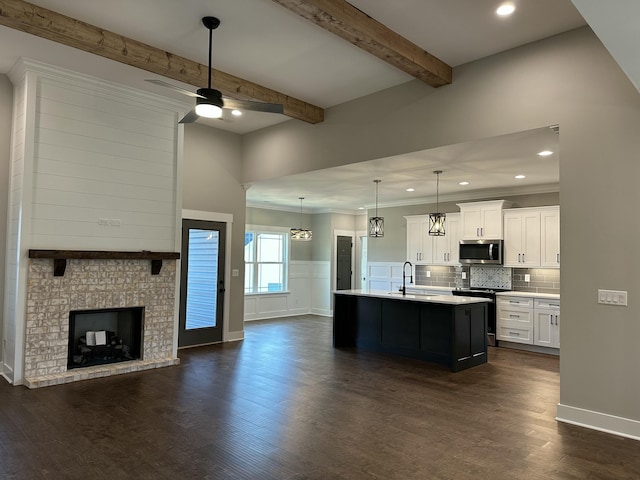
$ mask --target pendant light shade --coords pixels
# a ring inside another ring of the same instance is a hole
[[[302,228],[302,201],[305,197],[299,197],[300,201],[300,228],[290,228],[290,239],[297,241],[308,241],[312,240],[312,231]]]
[[[372,181],[375,183],[375,216],[369,218],[369,237],[377,238],[384,236],[384,218],[378,216],[378,186],[381,181],[380,179]]]
[[[429,213],[429,229],[428,234],[431,236],[445,236],[445,228],[446,214],[438,212],[436,213]],[[437,203],[436,210],[439,211],[439,176],[442,172],[441,170],[437,170],[432,173],[436,174],[437,179],[436,196]]]

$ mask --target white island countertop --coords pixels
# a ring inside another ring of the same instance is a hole
[[[339,295],[344,295],[372,297],[426,303],[434,303],[452,305],[459,305],[491,302],[491,300],[486,298],[461,296],[443,295],[435,295],[407,294],[403,296],[401,292],[386,292],[381,290],[353,289],[351,290],[337,290],[332,293]]]

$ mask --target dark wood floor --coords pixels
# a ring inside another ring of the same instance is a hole
[[[248,323],[244,342],[180,351],[180,366],[35,390],[11,386],[0,381],[0,479],[9,479],[383,479],[640,479],[640,442],[555,422],[554,418],[559,395],[558,358],[492,347],[488,364],[455,374],[439,366],[352,350],[334,350],[331,346],[331,319],[307,316],[289,319]]]

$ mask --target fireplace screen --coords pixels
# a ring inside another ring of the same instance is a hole
[[[70,311],[69,330],[69,348],[68,369],[93,366],[140,359],[144,313],[144,307]]]

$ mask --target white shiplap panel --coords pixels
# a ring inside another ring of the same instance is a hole
[[[78,82],[74,79],[56,79],[44,76],[40,80],[40,97],[56,101],[81,108],[88,108],[98,116],[104,113],[131,119],[135,122],[148,122],[158,126],[174,126],[177,120],[175,110],[170,110],[163,106],[150,105],[148,98],[143,100],[135,98],[130,92],[126,92],[126,96],[122,96],[122,92],[94,82],[82,81]]]
[[[71,76],[41,75],[38,81],[38,99],[36,103],[33,193],[32,197],[31,240],[33,248],[122,249],[175,249],[176,233],[177,155],[178,135],[177,114],[173,107],[151,103],[147,97],[90,79],[79,81]]]
[[[86,105],[80,106],[68,104],[61,98],[47,98],[40,95],[37,110],[42,115],[52,115],[56,117],[63,117],[80,121],[103,128],[115,128],[134,133],[164,140],[173,137],[172,130],[176,129],[174,113],[167,117],[169,122],[157,123],[158,113],[138,106],[136,109],[140,118],[132,118],[119,112],[113,113],[113,102],[109,102],[110,111],[97,111],[94,104],[90,107]]]
[[[122,198],[134,200],[150,200],[160,202],[173,202],[173,189],[168,188],[169,179],[162,179],[163,187],[140,185],[149,182],[149,178],[141,174],[117,175],[113,172],[106,178],[100,179],[88,176],[81,176],[83,172],[75,172],[70,169],[56,173],[49,172],[45,173],[39,168],[34,182],[35,188],[46,190],[57,190],[65,192],[71,192],[100,195],[116,195]],[[43,166],[41,160],[39,167]]]
[[[157,227],[166,227],[171,226],[175,218],[166,213],[156,214],[147,213],[140,215],[135,212],[115,212],[112,208],[101,210],[97,209],[93,206],[88,205],[72,206],[63,206],[39,204],[33,216],[35,220],[49,219],[47,220],[58,221],[72,220],[89,223],[98,223],[98,219],[120,219],[124,225],[131,225]]]
[[[121,198],[116,195],[101,195],[39,189],[34,191],[33,203],[35,209],[40,204],[75,207],[79,205],[84,206],[89,206],[101,210],[110,210],[118,212],[136,212],[140,214],[150,213],[155,214],[165,214],[172,213],[172,208],[173,202],[169,201],[165,202],[160,202],[145,200],[133,200],[126,198]]]
[[[54,115],[40,112],[38,117],[39,121],[39,129],[69,134],[87,138],[125,144],[127,145],[145,148],[155,151],[164,152],[172,152],[174,148],[174,143],[173,138],[169,137],[160,138],[161,132],[158,132],[158,136],[146,135],[130,132],[121,128],[107,127],[85,121],[67,118],[62,115],[61,111],[59,115]]]
[[[76,155],[80,158],[94,154],[102,154],[106,153],[115,156],[148,162],[149,168],[156,164],[165,165],[173,165],[175,161],[175,152],[165,152],[149,148],[125,144],[115,141],[108,141],[103,139],[86,137],[79,135],[72,134],[50,130],[44,130],[38,129],[36,132],[36,143],[40,144],[55,145],[68,148],[77,151]]]
[[[167,161],[163,164],[156,162],[151,163],[145,159],[136,159],[115,155],[110,152],[87,152],[77,148],[41,143],[36,145],[36,155],[41,165],[44,160],[51,160],[53,165],[71,164],[74,169],[87,168],[94,168],[105,169],[99,171],[99,178],[103,177],[104,171],[109,170],[136,173],[142,173],[150,177],[149,183],[155,185],[159,180],[152,177],[165,177],[170,184],[173,180],[175,175],[175,164],[167,155]]]

